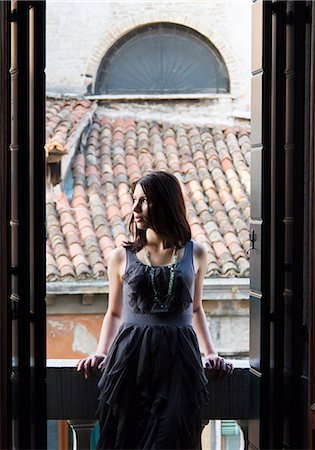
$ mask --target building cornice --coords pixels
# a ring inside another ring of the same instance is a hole
[[[204,280],[203,287],[203,300],[240,300],[249,299],[249,278],[208,278]],[[97,294],[108,294],[109,290],[109,285],[108,280],[82,280],[78,281],[63,281],[47,282],[46,287],[46,296],[72,295]]]

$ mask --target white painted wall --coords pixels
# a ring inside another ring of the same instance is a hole
[[[250,100],[251,0],[222,0],[156,1],[83,1],[79,2],[47,0],[47,55],[46,59],[47,93],[73,94],[84,95],[89,81],[84,74],[91,74],[94,80],[100,63],[107,50],[123,35],[139,26],[154,22],[173,22],[188,26],[204,35],[217,47],[225,61],[229,72],[231,83],[231,100],[226,112],[231,115],[241,115],[242,111],[249,111]]]

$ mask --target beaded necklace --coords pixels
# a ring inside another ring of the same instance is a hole
[[[170,269],[170,276],[167,296],[165,302],[161,302],[160,298],[155,285],[155,279],[154,275],[155,269],[152,265],[150,259],[150,255],[147,249],[144,246],[145,258],[146,262],[149,268],[150,278],[152,288],[154,297],[154,302],[158,304],[162,311],[168,311],[171,302],[174,294],[173,289],[175,273],[175,269],[177,261],[176,247],[174,247],[172,254]]]

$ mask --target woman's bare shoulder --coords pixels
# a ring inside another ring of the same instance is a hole
[[[123,273],[124,273],[126,261],[126,249],[122,246],[121,246],[112,250],[109,257],[108,263],[108,267],[112,274],[116,273],[120,275],[121,277]]]
[[[122,246],[121,246],[112,250],[109,257],[109,263],[117,264],[119,265],[123,263],[125,261],[126,257],[126,249]]]
[[[207,254],[207,250],[204,244],[192,240],[193,245],[193,249],[194,255],[197,259],[203,259]]]
[[[206,270],[207,262],[207,250],[204,244],[196,242],[197,241],[192,240],[193,244],[193,256],[195,273],[199,273],[200,271],[204,272]]]

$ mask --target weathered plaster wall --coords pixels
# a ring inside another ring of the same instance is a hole
[[[60,308],[61,314],[50,314],[48,307],[47,326],[47,358],[58,359],[76,359],[95,352],[103,318],[103,313],[75,314],[64,314]],[[233,301],[225,300],[223,301],[204,301],[204,307],[211,332],[217,351],[222,355],[245,357],[248,355],[249,347],[249,307],[248,300],[235,300]]]
[[[94,353],[96,349],[99,334],[103,317],[103,315],[96,314],[90,315],[47,315],[47,359],[76,359]]]

